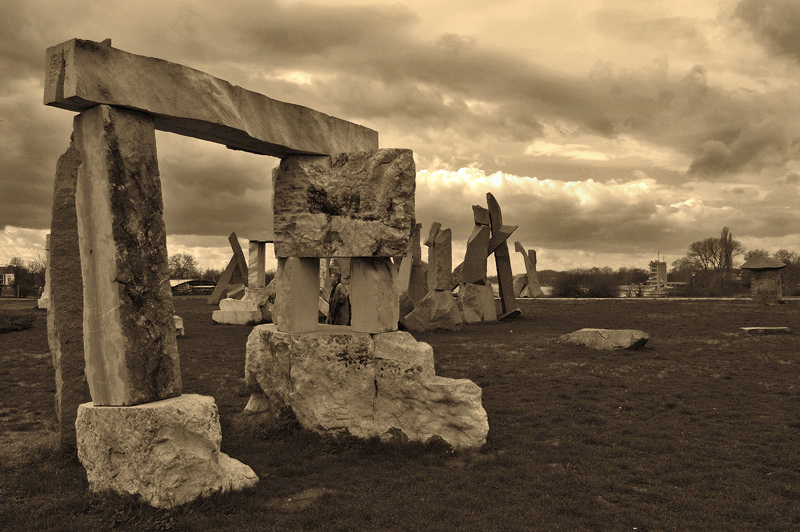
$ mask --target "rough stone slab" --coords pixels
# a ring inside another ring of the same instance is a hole
[[[93,401],[96,405],[132,405],[181,395],[181,379],[173,316],[173,305],[167,263],[166,234],[163,218],[163,207],[152,118],[141,113],[99,105],[75,117],[75,145],[80,152],[81,162],[78,172],[76,203],[84,295],[84,343],[87,377]]]
[[[250,240],[249,245],[248,285],[254,288],[265,287],[266,283],[265,277],[266,265],[266,241],[258,241]]]
[[[246,286],[249,276],[249,269],[244,254],[237,236],[235,232],[231,232],[228,239],[233,252],[233,258],[236,262],[238,267],[235,273],[238,273],[238,276],[231,279],[231,284],[235,284],[240,282]]]
[[[585,328],[565,335],[562,335],[559,339],[560,341],[577,345],[581,345],[597,349],[622,349],[635,350],[642,349],[649,339],[649,335],[643,331],[623,329],[601,329]]]
[[[791,334],[792,332],[789,327],[740,327],[744,334],[757,335]]]
[[[216,310],[212,312],[212,319],[215,323],[235,325],[255,325],[265,321],[261,310],[252,311],[242,310]]]
[[[489,226],[476,224],[471,235],[468,240],[466,248],[466,252],[459,279],[459,283],[473,284],[477,284],[484,281],[487,276],[487,254],[490,236],[490,230]]]
[[[220,311],[226,311],[251,312],[259,312],[259,303],[257,299],[249,299],[244,297],[240,300],[229,298],[227,298],[220,301]]]
[[[430,247],[435,245],[435,241],[437,236],[441,230],[441,223],[437,222],[433,222],[429,230],[428,236],[424,242],[424,246]]]
[[[465,323],[476,323],[497,321],[496,305],[492,288],[490,285],[469,284],[459,284],[458,303],[460,309]]]
[[[411,150],[397,149],[381,149],[369,152],[345,153],[330,157],[296,156],[283,158],[273,175],[275,253],[277,257],[392,257],[404,255],[408,247],[414,216],[415,168]]]
[[[190,502],[198,498],[253,487],[259,479],[250,467],[220,452],[221,432],[217,407],[212,397],[189,394],[174,398],[130,407],[96,407],[89,402],[80,406],[77,419],[78,457],[86,469],[90,489],[94,492],[114,492],[125,495],[135,495],[154,507],[170,508]]]
[[[429,248],[429,289],[451,291],[452,265],[452,233],[449,228],[440,231],[437,235],[434,246]]]
[[[350,299],[351,319],[351,325],[355,331],[374,333],[388,332],[397,330],[399,315],[399,300],[396,286],[395,269],[389,258],[357,258],[353,257],[351,261]]]
[[[414,310],[404,317],[401,323],[407,330],[415,332],[423,332],[435,330],[460,330],[463,321],[457,302],[450,291],[443,291],[435,290],[430,292],[415,306]]]
[[[280,331],[291,332],[310,332],[318,329],[318,316],[319,294],[318,286],[319,272],[319,260],[314,258],[288,257],[290,258],[279,258],[275,281],[276,294],[275,301],[272,311],[272,318]]]
[[[372,130],[298,105],[281,102],[231,84],[200,71],[164,60],[136,55],[88,40],[73,39],[47,49],[47,69],[44,97],[44,104],[80,112],[102,103],[143,111],[153,115],[157,129],[222,144],[235,149],[278,157],[296,154],[314,154],[323,155],[370,150],[378,148],[378,133]]]
[[[78,169],[81,161],[79,152],[72,144],[58,160],[54,184],[51,230],[51,243],[47,268],[51,275],[51,300],[47,312],[47,324],[48,342],[54,364],[56,389],[55,407],[59,425],[59,439],[61,451],[66,454],[74,453],[76,445],[75,422],[79,405],[91,399],[84,370],[85,366],[83,339],[83,290],[75,199]]]
[[[255,327],[247,342],[246,381],[252,393],[246,412],[276,415],[289,407],[303,426],[318,433],[334,435],[348,433],[360,438],[383,437],[398,430],[411,440],[424,442],[433,437],[441,437],[456,449],[474,449],[484,444],[488,430],[486,414],[481,404],[481,390],[472,381],[441,378],[434,374],[433,349],[426,343],[418,342],[406,331],[376,334],[354,333],[343,327],[326,326],[311,334],[280,333],[274,326],[263,325]]]

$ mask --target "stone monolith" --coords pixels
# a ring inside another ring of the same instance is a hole
[[[491,193],[487,193],[487,200],[492,234],[490,242],[489,251],[494,253],[501,301],[502,313],[498,319],[519,315],[521,312],[515,298],[513,286],[513,275],[511,269],[509,250],[506,241],[516,228],[515,226],[507,226],[503,225],[501,209],[497,201]]]

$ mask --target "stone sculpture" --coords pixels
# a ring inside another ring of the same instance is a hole
[[[545,297],[538,279],[536,268],[537,263],[536,252],[533,248],[527,252],[520,242],[516,240],[515,245],[515,250],[523,255],[526,272],[526,282],[520,293],[515,290],[517,297],[528,297],[532,298]]]
[[[253,325],[266,321],[270,321],[272,316],[268,301],[265,279],[266,245],[269,241],[263,240],[249,240],[249,265],[242,266],[237,258],[239,256],[244,257],[234,232],[231,236],[234,253],[231,263],[236,260],[236,271],[245,268],[248,273],[247,284],[241,299],[230,297],[223,299],[219,302],[221,308],[212,313],[213,322],[224,324],[245,325]],[[223,285],[223,277],[214,292]]]
[[[488,210],[478,205],[473,205],[474,228],[468,240],[464,261],[458,268],[458,303],[465,323],[478,323],[498,320],[493,291],[487,279],[487,257],[490,240],[490,216]]]
[[[642,349],[649,339],[649,335],[643,331],[624,329],[607,329],[585,328],[559,337],[559,341],[572,344],[584,346],[596,349],[618,349],[637,350]]]
[[[207,300],[208,304],[219,304],[220,300],[227,294],[229,298],[232,295],[231,288],[238,285],[244,286],[247,281],[249,274],[248,268],[240,245],[236,233],[232,232],[228,239],[232,249],[233,254],[227,266],[221,275],[220,279],[211,295]]]
[[[413,310],[403,317],[402,324],[408,331],[421,332],[432,330],[456,330],[460,328],[463,321],[456,301],[453,297],[451,291],[452,263],[452,235],[450,229],[441,229],[441,223],[434,222],[424,243],[429,248],[428,272],[427,276],[429,291],[424,298],[415,304]]]
[[[498,319],[502,320],[509,317],[518,316],[521,312],[517,304],[513,288],[513,275],[511,269],[509,250],[506,241],[518,226],[507,226],[503,224],[501,210],[499,204],[491,193],[487,193],[487,203],[490,216],[491,236],[489,244],[489,254],[494,253],[498,280],[502,312]]]

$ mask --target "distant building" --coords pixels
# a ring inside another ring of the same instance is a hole
[[[649,276],[646,285],[646,289],[653,294],[658,295],[666,293],[667,285],[667,264],[663,261],[651,261],[649,264]]]

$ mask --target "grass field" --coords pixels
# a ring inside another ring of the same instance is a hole
[[[170,511],[152,509],[130,499],[89,494],[82,466],[54,452],[53,375],[46,339],[44,311],[39,311],[33,328],[0,336],[0,529],[15,530],[427,530],[710,530],[800,530],[800,336],[742,336],[741,326],[789,326],[800,332],[800,301],[768,308],[741,301],[604,300],[600,301],[521,301],[523,317],[513,321],[465,327],[462,332],[414,335],[434,347],[438,375],[471,379],[481,386],[490,426],[487,446],[476,454],[455,454],[436,446],[387,446],[376,442],[332,441],[308,433],[290,423],[273,431],[240,429],[235,420],[249,398],[243,384],[244,346],[250,328],[212,324],[211,309],[199,298],[176,298],[176,312],[184,318],[186,337],[179,339],[185,392],[212,395],[220,408],[224,451],[251,466],[262,480],[254,491],[210,498]],[[642,352],[598,351],[556,343],[558,335],[584,327],[635,328],[650,332],[651,340]],[[19,303],[3,300],[0,311],[15,305],[33,307],[35,300]]]

